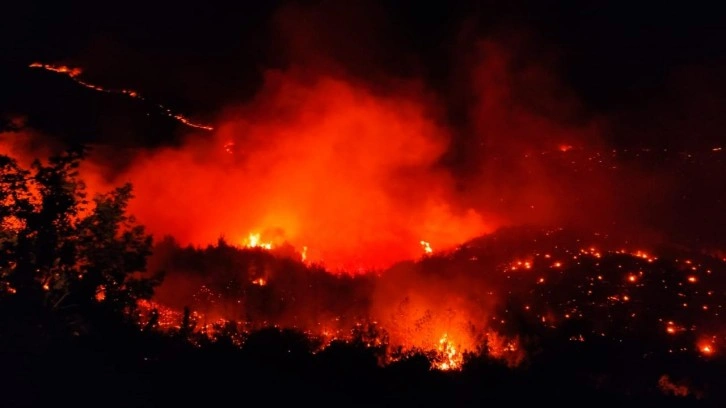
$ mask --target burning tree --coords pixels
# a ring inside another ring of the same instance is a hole
[[[0,155],[0,274],[2,295],[6,300],[46,306],[52,310],[72,311],[76,315],[90,316],[98,312],[127,313],[134,310],[137,300],[150,298],[162,276],[148,277],[144,275],[147,257],[150,253],[152,240],[126,211],[132,189],[129,183],[106,194],[99,194],[90,202],[86,200],[85,184],[78,176],[78,169],[86,154],[85,148],[79,148],[51,157],[46,163],[36,160],[29,169],[22,168],[15,159]]]

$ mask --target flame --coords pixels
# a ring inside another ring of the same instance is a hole
[[[456,370],[460,369],[463,363],[463,356],[457,349],[453,343],[449,338],[447,333],[444,333],[442,337],[439,340],[436,348],[437,352],[437,355],[433,365],[437,369],[444,371],[451,370]]]
[[[144,101],[148,100],[138,92],[131,89],[110,89],[84,81],[79,78],[83,70],[80,68],[34,62],[29,65],[29,68],[37,68],[65,75],[72,79],[76,83],[88,89],[99,92],[124,95],[130,98]],[[161,104],[156,104],[163,114],[189,127],[210,131],[214,129],[212,126],[193,122],[185,116],[175,112]]]
[[[70,67],[63,65],[57,65],[45,64],[36,62],[29,65],[30,68],[41,68],[53,72],[64,74],[72,78],[79,76],[82,72],[81,68],[74,67]]]
[[[433,250],[429,242],[422,240],[421,239],[420,243],[423,249],[425,255],[431,255],[433,252]]]
[[[261,234],[257,233],[250,233],[246,241],[245,246],[248,248],[258,248],[268,250],[272,249],[272,242],[261,242]]]

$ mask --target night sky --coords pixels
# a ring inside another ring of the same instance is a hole
[[[3,5],[3,21],[0,25],[0,112],[7,116],[24,115],[29,126],[65,139],[135,146],[166,144],[179,138],[178,124],[153,115],[153,109],[121,98],[92,94],[58,75],[26,69],[29,63],[37,61],[84,67],[84,79],[111,87],[127,87],[141,91],[152,101],[164,104],[201,121],[212,121],[227,106],[245,103],[259,88],[264,70],[311,63],[364,81],[379,82],[383,78],[419,78],[445,102],[449,120],[456,125],[462,105],[454,97],[459,67],[475,39],[527,37],[527,48],[522,54],[539,60],[544,52],[553,60],[549,67],[582,102],[584,116],[606,115],[614,123],[607,137],[617,146],[713,146],[722,141],[723,111],[726,83],[721,74],[726,64],[726,21],[714,6],[698,2],[679,5],[651,2],[540,2],[536,1],[488,2],[349,1],[243,2],[234,5],[212,2],[155,4],[133,1],[111,5],[103,2],[60,2],[45,4],[14,2]]]

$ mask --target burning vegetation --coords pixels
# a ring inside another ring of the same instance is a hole
[[[566,230],[504,229],[444,253],[422,255],[418,261],[400,263],[377,275],[335,275],[314,264],[306,265],[294,251],[284,253],[258,247],[233,246],[222,240],[206,248],[182,247],[170,238],[158,244],[152,262],[158,268],[173,272],[157,291],[159,318],[155,325],[168,331],[181,329],[181,307],[188,306],[195,311],[196,330],[211,334],[231,323],[243,334],[267,326],[295,328],[322,340],[321,346],[334,341],[352,341],[361,327],[374,327],[381,337],[367,341],[386,350],[384,361],[395,361],[403,354],[419,351],[431,354],[433,366],[441,370],[460,369],[465,353],[485,353],[515,367],[530,357],[527,351],[537,348],[525,334],[529,331],[556,332],[567,341],[629,343],[650,332],[642,353],[654,359],[676,353],[704,359],[716,356],[716,344],[726,341],[723,317],[723,272],[726,260],[661,247],[660,251],[619,248],[610,237],[574,233]],[[140,316],[143,322],[152,306],[147,304]]]
[[[618,372],[642,363],[648,391],[679,398],[703,398],[717,381],[705,373],[723,366],[723,345],[726,341],[726,265],[722,237],[706,239],[714,230],[704,219],[722,217],[702,201],[724,199],[713,171],[725,169],[721,146],[677,152],[662,148],[615,148],[604,142],[609,122],[583,113],[577,99],[547,72],[547,64],[525,61],[510,50],[532,45],[517,39],[476,41],[453,92],[468,103],[456,113],[462,123],[455,125],[446,99],[415,78],[385,80],[380,85],[317,61],[264,71],[261,89],[247,102],[223,108],[212,126],[195,122],[157,103],[160,112],[189,128],[177,145],[136,148],[122,154],[113,146],[66,152],[43,162],[30,160],[38,151],[19,142],[19,134],[43,140],[28,130],[0,135],[0,302],[55,312],[77,338],[95,330],[108,334],[116,321],[150,344],[171,344],[191,357],[199,350],[239,352],[246,363],[263,371],[266,364],[309,368],[318,363],[335,374],[340,353],[366,369],[364,375],[423,367],[428,374],[464,378],[462,373],[495,370],[514,376],[559,364],[589,385],[631,393],[631,385]],[[83,80],[81,68],[35,62],[29,67],[59,74],[92,91],[123,95],[125,99],[147,101],[135,90],[106,88]],[[692,175],[708,177],[708,192],[689,191]],[[138,359],[172,361],[159,346],[153,357],[133,356]],[[361,355],[348,355],[351,346]]]

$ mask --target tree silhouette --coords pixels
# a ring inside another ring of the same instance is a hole
[[[154,287],[161,282],[161,275],[149,277],[145,276],[146,260],[151,251],[152,239],[126,212],[132,189],[129,183],[109,193],[97,195],[90,204],[86,199],[85,186],[77,171],[87,151],[81,146],[50,158],[46,163],[36,160],[29,169],[24,169],[12,158],[0,155],[0,276],[2,296],[30,304],[43,305],[52,310],[71,311],[89,318],[101,311],[124,315],[134,311],[138,300],[151,298]]]

